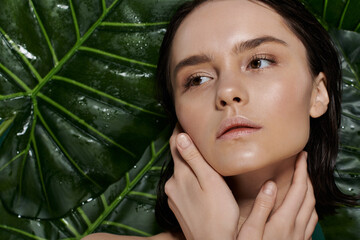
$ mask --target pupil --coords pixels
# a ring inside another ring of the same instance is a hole
[[[252,67],[255,68],[259,68],[261,65],[261,61],[259,60],[255,60],[254,62],[253,60]]]
[[[199,85],[201,81],[201,77],[197,77],[193,79],[193,84],[195,85]]]

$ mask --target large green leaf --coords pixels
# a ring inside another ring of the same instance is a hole
[[[82,201],[97,196],[134,166],[146,148],[166,125],[167,120],[154,97],[154,83],[153,79],[158,47],[161,41],[169,14],[175,3],[155,4],[156,1],[111,1],[92,1],[30,0],[6,1],[0,2],[0,34],[1,38],[0,57],[0,109],[1,131],[4,135],[0,150],[0,197],[4,206],[13,214],[34,218],[53,218],[63,215]]]
[[[360,13],[359,15],[360,7],[360,1],[354,0],[302,0],[324,25],[326,28],[333,27],[339,29],[349,30],[357,32],[360,32]]]
[[[161,231],[155,222],[154,213],[155,192],[161,165],[169,156],[167,144],[170,129],[166,128],[167,120],[154,97],[154,73],[158,49],[168,20],[174,10],[183,0],[0,0],[0,199],[0,239],[79,239],[88,233],[101,231],[129,235],[148,236]],[[342,146],[338,162],[337,182],[343,191],[350,193],[360,193],[359,184],[360,157],[359,124],[359,34],[333,30],[332,35],[343,57],[344,79],[344,96],[341,138]],[[306,0],[307,4],[324,24],[358,31],[359,17],[351,12],[359,8],[356,1],[328,0]],[[358,239],[359,210],[342,209],[340,213],[321,222],[327,239]]]
[[[97,198],[89,199],[63,217],[51,220],[30,219],[20,218],[6,212],[3,206],[0,206],[0,212],[5,214],[0,214],[0,239],[78,239],[92,232],[100,231],[128,235],[148,236],[161,231],[156,222],[154,216],[154,208],[156,196],[156,188],[161,168],[164,160],[169,156],[168,147],[168,140],[170,129],[167,128],[156,141],[151,142],[150,146],[148,147],[139,161],[131,170],[126,173],[124,178],[109,186],[107,190]]]
[[[340,136],[341,143],[340,152],[338,156],[337,163],[336,181],[341,190],[347,194],[360,194],[360,34],[355,32],[340,30],[331,30],[330,32],[333,40],[341,56],[343,79],[342,118]],[[338,214],[325,218],[321,223],[324,229],[326,239],[331,240],[341,239],[345,240],[360,239],[360,233],[358,230],[360,226],[360,209],[349,208],[340,210]],[[341,238],[338,237],[341,233]]]

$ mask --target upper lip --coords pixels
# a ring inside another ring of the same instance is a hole
[[[259,129],[262,127],[246,118],[239,116],[236,117],[228,118],[223,120],[220,125],[219,129],[216,135],[217,138],[221,137],[224,134],[228,131],[233,128],[250,128]]]

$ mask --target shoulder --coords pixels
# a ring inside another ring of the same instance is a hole
[[[127,236],[104,233],[99,233],[91,234],[81,239],[84,240],[182,240],[186,239],[181,235],[183,234],[173,234],[168,232],[164,232],[150,237]]]

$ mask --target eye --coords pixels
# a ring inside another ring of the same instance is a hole
[[[199,75],[194,75],[189,77],[187,82],[185,86],[187,87],[185,88],[188,88],[192,86],[198,86],[210,80],[212,80],[212,77],[205,76]]]
[[[255,56],[250,62],[248,66],[248,68],[253,69],[260,69],[268,67],[276,62],[274,61],[276,60],[271,59],[266,56]]]

